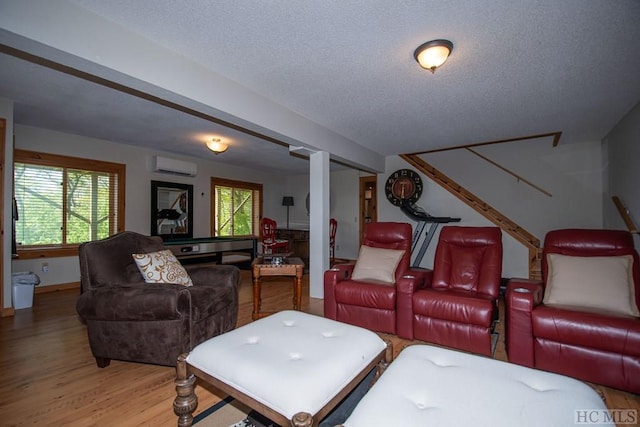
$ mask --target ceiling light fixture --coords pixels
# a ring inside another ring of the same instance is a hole
[[[206,142],[207,148],[216,154],[216,155],[224,152],[228,149],[228,145],[223,143],[222,143],[220,138],[212,138],[212,140]]]
[[[444,64],[453,49],[453,44],[450,40],[439,39],[427,42],[419,46],[414,53],[414,57],[421,67],[434,73],[437,68]]]

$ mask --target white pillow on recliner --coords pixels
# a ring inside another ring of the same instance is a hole
[[[182,265],[170,250],[162,250],[157,252],[138,254],[132,254],[137,266],[143,277],[146,283],[157,283],[178,284],[186,286],[193,286],[192,280]]]
[[[352,280],[367,280],[379,282],[385,284],[395,284],[395,271],[405,251],[401,250],[378,248],[362,245],[351,277]]]
[[[544,305],[559,305],[592,308],[639,317],[640,313],[635,301],[635,292],[633,278],[633,259],[631,255],[619,256],[577,257],[558,254],[547,254],[548,276],[543,301]]]

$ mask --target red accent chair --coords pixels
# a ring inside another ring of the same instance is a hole
[[[288,254],[289,248],[288,240],[277,239],[276,234],[277,224],[275,220],[266,217],[261,219],[262,247],[262,254],[270,254],[283,252]]]
[[[545,237],[542,264],[542,281],[519,279],[511,279],[508,285],[505,300],[506,309],[505,324],[506,333],[505,342],[509,361],[517,364],[554,372],[634,393],[640,393],[640,318],[630,315],[618,314],[592,307],[586,308],[573,306],[545,305],[544,300],[545,290],[550,279],[548,254],[557,254],[574,257],[607,257],[631,255],[633,261],[631,267],[636,306],[640,308],[640,270],[638,254],[634,248],[633,236],[628,232],[621,230],[562,229],[549,232]],[[628,301],[630,308],[633,300]]]
[[[434,259],[434,269],[427,271],[423,288],[417,289],[403,288],[398,291],[398,336],[407,339],[416,339],[458,349],[490,356],[492,352],[492,335],[497,315],[497,302],[501,280],[502,262],[502,249],[501,230],[496,227],[472,227],[444,226],[441,231]]]
[[[405,250],[395,270],[395,285],[383,284],[372,282],[350,279],[354,269],[354,264],[337,264],[324,273],[324,316],[328,318],[369,329],[377,332],[397,334],[396,318],[397,292],[400,287],[409,287],[413,288],[419,286],[422,280],[422,274],[410,271],[410,264],[412,237],[412,226],[407,223],[384,222],[366,223],[364,230],[362,245],[376,248]]]
[[[335,262],[335,240],[337,229],[337,220],[334,218],[330,218],[330,236],[329,240],[330,254],[330,267],[331,265],[332,267]]]

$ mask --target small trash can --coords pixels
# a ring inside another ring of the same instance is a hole
[[[32,272],[17,272],[12,274],[12,300],[14,309],[18,309],[29,308],[33,306],[34,287],[40,283],[40,279],[38,275]]]

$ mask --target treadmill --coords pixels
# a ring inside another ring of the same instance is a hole
[[[430,215],[421,207],[409,202],[405,202],[400,205],[400,208],[405,215],[418,222],[412,237],[412,253],[414,253],[420,236],[424,230],[427,223],[431,224],[423,241],[419,251],[416,256],[411,266],[414,267],[419,267],[422,260],[439,224],[454,222],[460,222],[461,218],[447,217],[436,217]]]

